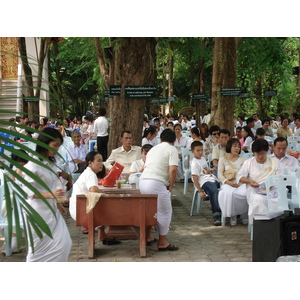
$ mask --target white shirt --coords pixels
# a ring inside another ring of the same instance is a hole
[[[108,136],[108,122],[107,120],[104,116],[100,116],[95,120],[94,125],[94,134],[98,137],[103,137]]]
[[[136,173],[140,172],[141,169],[144,168],[145,162],[141,159],[136,161],[135,161],[131,164],[130,168],[130,172],[134,172]]]
[[[154,179],[163,182],[167,187],[169,184],[169,166],[178,166],[178,153],[175,147],[166,142],[163,142],[158,145],[150,149],[147,154],[144,171],[139,179]]]
[[[142,144],[141,144],[142,146],[146,144],[149,144],[153,146],[157,145],[158,143],[157,137],[156,137],[151,140],[148,140],[146,137],[142,139]]]
[[[201,159],[193,158],[191,165],[191,175],[195,175],[198,176],[198,180],[201,187],[207,182],[214,182],[215,180],[215,179],[212,175],[208,174],[206,174],[202,171],[207,168],[208,168],[207,163],[204,157],[202,155]]]
[[[244,146],[246,146],[248,151],[252,152],[251,145],[253,141],[252,137],[248,136],[247,136],[244,143]]]
[[[185,148],[187,147],[188,139],[187,137],[183,136],[181,136],[181,138],[179,140],[176,138],[174,145],[176,149],[177,149],[180,154],[181,152],[181,148]]]
[[[75,159],[85,161],[85,158],[88,152],[86,145],[80,144],[80,146],[79,147],[74,144],[72,145],[70,145],[67,150],[67,158],[69,165],[69,169],[71,173],[75,172],[77,169],[77,165],[72,161]]]
[[[76,220],[76,196],[81,194],[85,194],[88,193],[90,188],[94,186],[98,186],[98,179],[96,175],[90,167],[87,167],[74,184],[72,194],[70,200],[70,205],[69,209],[71,217],[75,220]]]
[[[300,128],[295,127],[294,130],[294,136],[300,136]]]
[[[119,147],[119,148],[112,150],[111,154],[107,160],[106,159],[106,163],[108,163],[112,165],[116,162],[124,166],[123,172],[121,173],[129,173],[131,164],[135,161],[141,159],[141,147],[137,146],[131,146],[131,150],[127,152],[124,148],[123,146]]]
[[[279,167],[279,171],[282,175],[283,171],[283,168],[288,167],[299,167],[300,165],[299,161],[294,157],[293,157],[290,155],[286,154],[280,159],[277,158],[274,153],[269,156],[272,157],[278,160],[279,161],[278,163]]]
[[[181,123],[181,125],[184,131],[185,130],[189,130],[191,127],[191,122],[189,121],[185,122],[184,119]]]
[[[263,127],[262,126],[262,121],[260,120],[256,120],[258,121],[255,121],[254,127],[255,131],[259,128]]]

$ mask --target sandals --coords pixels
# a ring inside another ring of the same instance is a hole
[[[163,248],[158,248],[158,251],[174,251],[179,249],[177,246],[169,244],[167,247]]]
[[[146,242],[146,246],[151,246],[153,242],[154,243],[158,241],[155,237],[153,240],[149,241]]]
[[[88,228],[84,228],[80,231],[82,231],[82,234],[88,234]]]

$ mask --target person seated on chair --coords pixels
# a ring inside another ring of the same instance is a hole
[[[227,142],[226,149],[227,154],[219,160],[218,167],[218,178],[222,183],[222,187],[219,193],[219,205],[221,209],[222,213],[222,218],[226,217],[230,217],[230,224],[233,226],[237,224],[237,215],[243,215],[242,220],[243,224],[248,224],[248,206],[246,194],[246,185],[244,184],[239,185],[236,181],[236,176],[238,172],[242,166],[246,158],[240,155],[241,147],[240,143],[238,139],[232,138]]]
[[[132,145],[132,141],[133,137],[131,132],[127,130],[123,130],[120,137],[120,141],[122,144],[122,146],[117,148],[113,150],[112,151],[109,157],[105,162],[106,165],[110,164],[111,165],[112,165],[116,162],[124,166],[122,173],[130,173],[130,167],[133,161],[135,161],[141,159],[141,147],[139,146],[134,146]]]
[[[220,185],[216,177],[212,175],[211,170],[208,166],[204,157],[203,156],[203,145],[201,141],[196,141],[191,144],[191,150],[194,155],[191,165],[191,170],[192,180],[195,186],[200,194],[201,198],[206,198],[206,193],[209,197],[212,208],[213,217],[213,221],[215,226],[221,226],[221,211],[219,206],[218,199],[219,190]]]
[[[281,173],[283,172],[283,168],[288,167],[299,167],[300,165],[299,161],[294,157],[290,155],[286,154],[288,143],[286,139],[282,137],[278,137],[274,140],[273,153],[269,156],[278,160],[279,165],[279,169]]]
[[[153,146],[150,144],[146,144],[142,146],[141,150],[141,154],[142,158],[139,160],[134,161],[131,165],[130,170],[130,175],[128,179],[130,185],[134,183],[137,184],[138,181],[141,174],[144,170],[146,158],[147,154],[149,151]]]
[[[73,187],[72,195],[70,199],[70,206],[69,211],[72,218],[76,221],[76,196],[81,194],[85,194],[89,192],[99,193],[103,192],[98,188],[98,178],[104,178],[105,174],[105,168],[103,164],[102,157],[97,151],[92,151],[87,154],[85,159],[87,167],[74,184]],[[100,226],[101,233],[101,237],[103,237],[102,243],[105,245],[110,245],[122,243],[117,239],[108,237],[104,230],[105,226]],[[87,228],[83,228],[81,233],[87,234],[89,229]]]
[[[78,131],[74,131],[73,130],[72,135],[73,144],[68,147],[67,150],[67,158],[69,166],[69,169],[71,173],[79,172],[78,164],[86,162],[85,161],[85,159],[88,152],[88,150],[85,144],[80,144],[81,138],[81,133]]]
[[[215,173],[217,173],[217,170],[218,162],[220,158],[225,156],[226,154],[226,145],[231,136],[230,131],[226,129],[222,129],[221,131],[220,129],[220,134],[219,143],[213,148],[212,157],[212,162],[213,166],[216,170]]]
[[[276,173],[278,173],[278,160],[267,156],[269,148],[268,142],[264,139],[256,139],[252,145],[252,152],[254,153],[254,157],[246,160],[238,173],[237,178],[237,182],[247,184],[247,200],[249,205],[248,212],[248,221],[252,226],[253,222],[253,218],[254,214],[258,213],[262,213],[268,211],[267,197],[266,190],[265,182],[267,177]],[[273,209],[277,209],[276,208],[278,202],[275,197],[272,202]]]
[[[247,153],[251,151],[251,147],[250,146],[253,141],[255,137],[250,127],[248,126],[244,126],[242,129],[243,143],[242,150]]]

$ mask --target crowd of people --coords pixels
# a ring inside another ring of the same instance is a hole
[[[242,224],[253,224],[253,214],[268,211],[265,182],[269,175],[280,173],[284,167],[290,166],[299,167],[299,161],[287,153],[287,136],[300,136],[300,116],[293,114],[290,121],[287,117],[280,117],[276,120],[266,119],[260,120],[258,113],[246,119],[242,114],[238,116],[233,132],[215,125],[208,126],[209,116],[200,119],[200,124],[196,125],[196,116],[181,115],[177,117],[159,115],[145,116],[141,133],[141,145],[132,145],[133,135],[128,129],[121,132],[119,139],[122,145],[108,153],[107,148],[109,136],[110,121],[106,116],[106,109],[102,107],[97,115],[88,111],[84,117],[75,117],[71,120],[67,119],[49,120],[42,118],[38,124],[23,117],[9,119],[12,124],[8,127],[11,131],[25,134],[24,140],[29,136],[45,143],[57,151],[68,141],[66,155],[68,166],[68,172],[58,171],[54,163],[59,161],[56,153],[40,146],[35,150],[48,160],[37,158],[45,164],[45,170],[32,162],[25,163],[25,167],[43,179],[52,192],[50,194],[26,175],[26,180],[36,187],[54,210],[55,215],[47,208],[45,203],[39,200],[40,196],[27,189],[28,201],[49,223],[54,239],[45,237],[41,241],[37,236],[33,236],[35,252],[29,247],[27,261],[67,261],[72,242],[65,223],[61,215],[66,212],[62,204],[57,202],[56,198],[61,197],[64,190],[58,186],[61,177],[70,182],[72,175],[78,173],[78,178],[70,189],[70,203],[62,203],[69,207],[71,217],[76,221],[76,195],[91,192],[99,192],[98,179],[104,177],[115,162],[124,166],[123,173],[127,175],[129,183],[136,183],[142,193],[158,194],[157,217],[158,240],[153,235],[152,228],[146,228],[146,245],[156,242],[159,251],[176,251],[179,247],[166,241],[172,217],[171,193],[175,183],[184,182],[182,161],[191,169],[191,180],[202,198],[209,198],[212,210],[213,225],[218,226],[222,224],[221,218],[229,217],[231,226],[235,226],[240,216]],[[107,236],[102,225],[101,229],[104,245],[120,244],[120,240]],[[89,140],[96,140],[95,151],[88,151]],[[182,148],[190,149],[193,159],[182,155]],[[34,128],[54,138],[46,138],[44,134],[34,133],[29,128]],[[88,233],[89,228],[83,228],[81,233]],[[56,178],[49,169],[53,169],[57,174]],[[272,204],[276,207],[276,193]],[[20,141],[20,136],[16,134],[15,139]]]

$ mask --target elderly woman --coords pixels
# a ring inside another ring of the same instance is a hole
[[[292,129],[288,127],[288,126],[290,122],[289,118],[285,117],[283,117],[282,120],[281,125],[277,130],[277,135],[278,137],[282,137],[286,138],[293,135]]]
[[[258,213],[262,213],[268,211],[267,199],[265,182],[266,178],[271,175],[274,175],[277,170],[278,162],[275,158],[267,156],[269,148],[268,142],[264,139],[256,139],[252,145],[252,152],[254,153],[254,157],[249,159],[245,161],[237,176],[237,182],[247,184],[247,199],[249,207],[248,211],[249,223],[253,225],[253,218],[254,214]],[[275,197],[273,201],[273,208],[276,209],[277,204],[277,200]]]
[[[246,158],[240,156],[241,146],[239,140],[234,137],[227,142],[226,149],[227,154],[219,160],[218,167],[218,177],[222,184],[222,188],[219,193],[219,197],[218,199],[220,208],[222,212],[222,217],[231,217],[230,224],[233,226],[237,224],[237,215],[242,215],[242,223],[247,225],[248,221],[247,213],[248,209],[248,206],[246,194],[246,184],[239,185],[236,181],[236,176],[238,172],[241,168]]]
[[[173,146],[176,138],[174,131],[168,128],[163,130],[160,137],[161,139],[161,143],[154,147],[148,152],[144,170],[140,178],[139,187],[142,194],[158,194],[157,203],[157,218],[159,238],[157,244],[158,251],[171,251],[178,250],[178,247],[167,242],[166,238],[171,220],[172,214],[171,193],[176,179],[178,159],[178,153]],[[157,240],[151,236],[151,227],[147,227],[146,237],[147,243]]]
[[[76,196],[81,194],[85,194],[89,192],[101,193],[102,192],[98,187],[98,178],[103,178],[105,174],[105,169],[102,158],[101,154],[95,151],[92,151],[87,154],[85,159],[87,166],[86,168],[74,184],[72,194],[70,200],[70,205],[69,209],[71,217],[76,221]],[[108,245],[118,244],[121,242],[114,238],[108,238],[104,231],[105,227],[101,225],[101,235],[104,239],[102,241],[103,244]],[[84,234],[88,233],[88,229],[83,227],[82,232]]]

